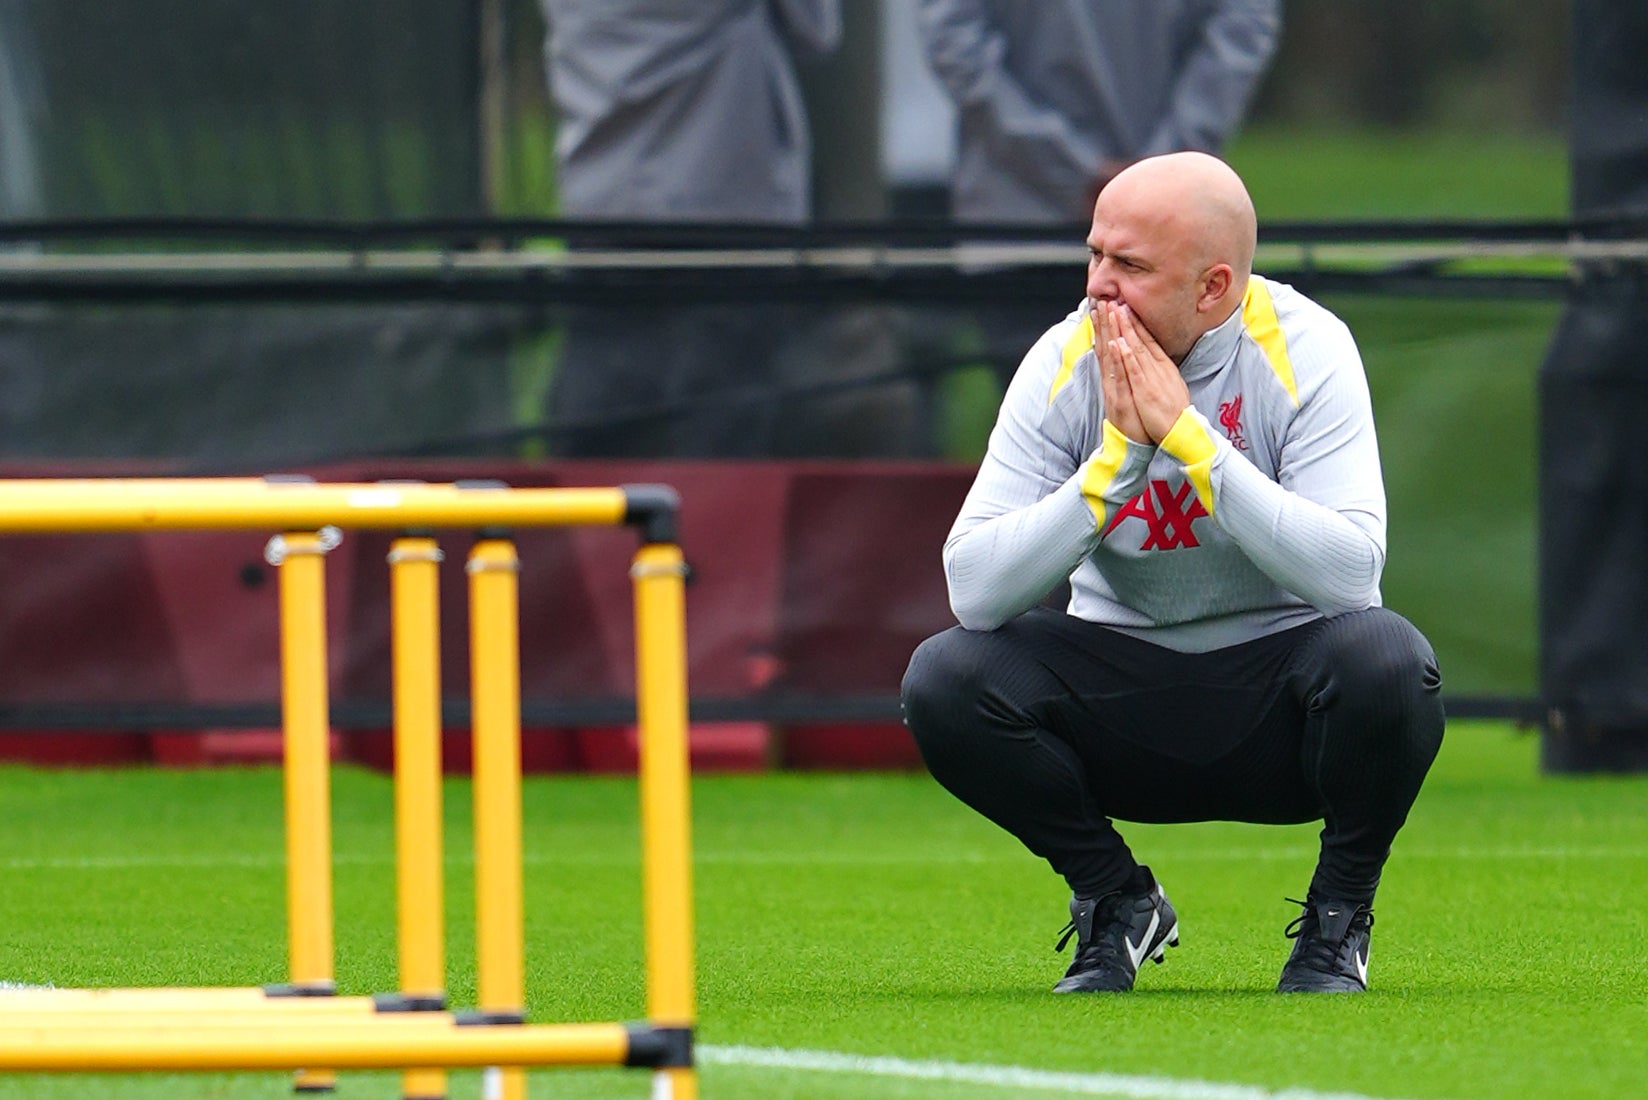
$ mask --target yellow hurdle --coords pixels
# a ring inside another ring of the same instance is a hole
[[[515,1100],[525,1097],[524,1066],[565,1064],[653,1067],[655,1100],[697,1100],[691,1036],[695,1024],[683,560],[675,532],[677,497],[661,485],[597,489],[511,489],[496,485],[330,484],[244,479],[0,480],[0,532],[277,529],[266,554],[279,568],[290,982],[278,986],[216,989],[0,990],[0,1071],[297,1069],[299,1090],[330,1090],[338,1069],[402,1068],[405,1097],[443,1098],[448,1066],[498,1067],[487,1096]],[[647,1021],[641,1024],[525,1025],[517,554],[505,527],[637,525],[644,542],[632,561],[635,608]],[[324,554],[338,543],[337,527],[399,530],[391,549],[399,995],[335,997]],[[463,526],[482,532],[469,555],[476,863],[478,1011],[446,1013],[442,913],[438,549],[434,539],[409,530]]]

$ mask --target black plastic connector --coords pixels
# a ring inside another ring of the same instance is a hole
[[[335,997],[335,983],[328,980],[302,983],[283,983],[267,984],[261,987],[265,995],[274,998]]]
[[[693,1066],[693,1030],[689,1027],[655,1027],[644,1025],[631,1025],[627,1030],[629,1043],[624,1065],[632,1067],[668,1068],[687,1067]]]
[[[453,1020],[456,1026],[524,1025],[526,1019],[525,1012],[475,1010],[454,1013]]]
[[[644,543],[675,543],[679,541],[678,520],[680,497],[676,490],[669,486],[658,484],[632,484],[620,486],[626,501],[624,522],[639,529]]]
[[[372,996],[374,1012],[383,1013],[443,1012],[447,1006],[446,996],[442,993],[412,995],[399,993],[379,993]]]

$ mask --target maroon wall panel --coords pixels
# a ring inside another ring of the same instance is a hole
[[[911,650],[923,637],[950,624],[939,555],[942,541],[971,479],[971,469],[930,463],[843,463],[592,461],[503,464],[492,461],[406,461],[340,465],[309,471],[323,481],[498,479],[515,486],[669,484],[681,494],[680,538],[692,573],[687,591],[689,687],[695,699],[750,700],[773,697],[893,696]],[[0,607],[0,708],[54,704],[272,704],[278,700],[278,580],[262,559],[262,534],[157,532],[134,535],[0,537],[0,565],[13,580]],[[516,533],[521,555],[522,690],[526,698],[564,702],[621,700],[633,691],[632,530],[556,529]],[[351,531],[326,562],[333,702],[386,708],[390,697],[389,532]],[[898,723],[694,723],[694,760],[717,766],[909,766],[917,761]],[[440,531],[443,695],[462,699],[469,688],[467,590],[463,563],[473,535]],[[534,769],[633,767],[634,730],[620,727],[527,730],[526,761]],[[162,731],[152,739],[159,759],[179,763],[208,759],[200,747],[226,731]],[[387,730],[345,730],[345,750],[382,767],[390,762]],[[15,736],[0,728],[0,754],[45,759],[67,737]],[[448,731],[449,765],[463,766],[466,730]],[[133,759],[132,745],[105,736],[107,759]],[[74,471],[33,469],[27,476],[72,476]]]

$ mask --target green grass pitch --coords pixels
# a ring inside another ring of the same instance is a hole
[[[1066,898],[1050,871],[919,774],[700,776],[694,782],[701,1079],[705,1097],[989,1098],[1076,1095],[1252,1100],[1289,1088],[1295,1100],[1348,1096],[1498,1100],[1637,1096],[1648,1073],[1648,1000],[1641,988],[1648,929],[1648,777],[1542,778],[1535,738],[1499,724],[1456,722],[1388,868],[1376,910],[1371,993],[1358,997],[1284,997],[1270,992],[1288,945],[1281,934],[1314,861],[1314,828],[1218,824],[1127,828],[1134,850],[1155,868],[1181,912],[1183,942],[1127,996],[1055,997],[1047,991],[1069,957],[1052,953]],[[252,984],[282,977],[284,930],[278,771],[49,771],[1,768],[0,860],[5,866],[0,979],[61,984]],[[526,779],[528,989],[534,1020],[625,1020],[643,1015],[635,784],[628,778],[558,776]],[[394,986],[391,787],[383,775],[342,767],[334,778],[339,990],[353,994]],[[0,1075],[0,1097],[273,1097],[290,1095],[284,1074],[140,1075]],[[447,784],[451,993],[473,1002],[468,783]],[[621,1070],[550,1070],[532,1075],[535,1096],[646,1097],[647,1074]],[[344,1074],[338,1096],[398,1096],[394,1074]],[[454,1074],[453,1097],[479,1096],[477,1074]]]

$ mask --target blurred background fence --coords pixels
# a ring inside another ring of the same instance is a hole
[[[541,15],[535,0],[189,1],[0,0],[0,475],[306,473],[329,477],[501,477],[519,485],[668,480],[685,491],[692,679],[700,748],[750,763],[910,762],[896,713],[896,686],[913,644],[949,623],[937,552],[992,424],[1002,378],[1024,347],[1003,351],[991,331],[1051,325],[1080,301],[1085,226],[954,226],[947,215],[953,115],[919,56],[910,0],[844,0],[842,47],[799,68],[813,127],[815,218],[805,226],[561,221]],[[1560,610],[1600,544],[1628,578],[1644,547],[1634,535],[1550,544],[1554,454],[1541,368],[1564,313],[1641,278],[1643,104],[1630,48],[1648,45],[1642,17],[1622,3],[1285,3],[1279,50],[1227,155],[1248,181],[1261,217],[1260,271],[1296,284],[1341,313],[1359,338],[1373,392],[1392,507],[1384,597],[1436,642],[1451,713],[1502,716],[1613,747],[1551,754],[1558,766],[1647,760],[1639,581],[1576,622]],[[42,731],[102,731],[103,753],[181,758],[204,753],[201,731],[273,724],[273,621],[255,540],[145,537],[0,542],[12,586],[0,614],[0,725],[17,751],[41,752]],[[607,535],[545,534],[525,590],[527,714],[548,767],[623,763],[625,655]],[[338,723],[364,756],[381,753],[387,706],[386,618],[365,538],[333,570],[340,642],[333,663]],[[646,398],[613,415],[567,415],[551,398],[578,355]],[[1632,119],[1602,151],[1580,139],[1621,104]],[[463,727],[461,653],[450,653],[449,719]],[[1553,622],[1584,643],[1551,665]],[[1641,391],[1642,363],[1613,353],[1629,393]],[[640,385],[664,354],[676,356],[674,382]],[[1595,672],[1597,648],[1627,656]]]

